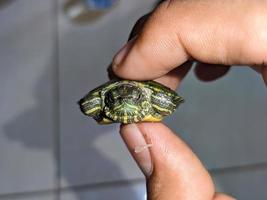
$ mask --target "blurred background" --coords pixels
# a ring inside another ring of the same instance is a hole
[[[108,80],[106,69],[117,50],[124,44],[133,25],[138,18],[151,10],[156,5],[156,0],[10,0],[0,0],[0,200],[104,200],[108,199],[125,200],[146,200],[146,195],[144,178],[129,154],[118,134],[118,125],[100,126],[90,119],[82,115],[76,103],[88,91]],[[187,100],[185,104],[181,105],[177,112],[164,121],[189,144],[212,174],[218,191],[223,191],[241,200],[267,199],[267,92],[262,80],[255,72],[248,68],[237,67],[230,70],[228,75],[211,84],[201,82],[195,78],[192,71],[186,78],[178,92]]]

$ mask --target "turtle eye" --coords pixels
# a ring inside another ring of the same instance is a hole
[[[134,102],[138,102],[141,98],[141,94],[137,92],[134,92],[132,95],[132,99]]]

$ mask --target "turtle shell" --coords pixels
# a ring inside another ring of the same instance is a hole
[[[116,122],[125,124],[143,121],[161,121],[166,116],[171,114],[183,100],[178,94],[169,88],[161,84],[154,81],[140,81],[118,80],[113,80],[102,85],[93,90],[80,100],[79,103],[81,110],[85,115],[92,117],[100,124],[107,124]]]

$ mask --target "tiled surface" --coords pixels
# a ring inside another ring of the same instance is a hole
[[[240,200],[267,199],[267,192],[265,187],[267,178],[267,165],[256,165],[236,167],[230,169],[220,170],[216,170],[212,172],[213,179],[216,185],[217,192],[222,192],[230,195]],[[86,199],[94,200],[117,199],[141,200],[143,199],[145,200],[146,194],[145,183],[140,181],[131,184],[127,183],[115,183],[112,185],[105,186],[81,187],[71,190],[66,190],[62,191],[61,196],[61,200],[88,200]]]
[[[266,139],[267,127],[267,95],[266,88],[261,78],[256,72],[249,68],[236,67],[231,69],[227,76],[211,84],[198,81],[192,73],[186,78],[178,92],[184,97],[186,102],[182,104],[174,116],[166,120],[172,129],[178,132],[181,137],[184,138],[199,156],[206,166],[212,169],[260,162],[267,161],[267,143]]]
[[[0,22],[1,26],[0,31],[0,92],[0,156],[0,194],[39,190],[55,187],[55,171],[56,171],[54,150],[55,120],[55,93],[54,88],[55,76],[54,72],[55,68],[54,27],[53,21],[55,16],[52,12],[54,4],[52,0],[43,1],[29,0],[8,1],[0,4]]]
[[[35,193],[25,194],[23,194],[3,196],[1,197],[0,195],[0,200],[56,200],[58,199],[56,194],[48,192],[47,193],[39,192]]]
[[[98,20],[83,24],[74,23],[64,14],[63,9],[65,0],[58,0],[57,8],[59,15],[58,24],[55,16],[56,8],[56,1],[16,0],[0,3],[0,92],[0,161],[0,200],[6,199],[55,200],[57,195],[46,194],[47,189],[56,189],[58,181],[56,177],[57,163],[60,163],[60,183],[63,188],[61,198],[65,200],[106,199],[144,199],[145,188],[143,183],[124,183],[120,181],[144,178],[128,153],[118,134],[118,125],[99,126],[92,120],[80,114],[76,101],[90,89],[106,81],[106,68],[114,54],[125,41],[130,30],[135,21],[152,7],[155,1],[125,0]],[[255,163],[266,161],[267,153],[266,131],[267,127],[267,98],[266,89],[258,76],[248,68],[235,68],[224,78],[211,84],[198,82],[192,73],[187,77],[179,92],[187,100],[173,116],[166,121],[194,150],[210,169]],[[266,170],[262,168],[249,168],[245,170],[236,170],[225,173],[218,173],[214,175],[219,188],[241,199],[266,199],[266,193],[261,185],[266,185]],[[60,87],[60,105],[57,105],[57,83],[59,77]],[[57,125],[57,112],[60,108],[60,123]],[[57,49],[56,33],[59,37],[59,49]],[[60,125],[60,142],[56,129]],[[60,161],[57,153],[60,146]],[[59,52],[59,67],[57,64]],[[56,67],[60,68],[58,75]],[[109,181],[118,181],[113,184]]]
[[[218,191],[224,192],[234,197],[239,200],[260,200],[267,199],[267,192],[266,188],[267,182],[267,165],[263,166],[259,165],[259,166],[255,165],[254,167],[246,167],[232,170],[228,171],[223,171],[213,174],[214,179],[217,185]]]
[[[125,0],[99,20],[86,24],[77,24],[68,19],[61,10],[59,19],[60,47],[60,106],[61,110],[60,114],[61,136],[60,144],[61,150],[61,164],[60,168],[62,177],[61,181],[62,186],[83,184],[135,178],[142,176],[123,144],[119,136],[117,125],[105,126],[99,126],[92,120],[82,115],[76,103],[81,97],[91,89],[108,80],[106,70],[111,60],[113,55],[125,41],[128,36],[130,28],[138,17],[147,11],[152,5],[154,1],[149,2]],[[62,7],[63,0],[58,7]]]
[[[86,187],[74,190],[70,190],[62,192],[61,195],[61,200],[104,200],[108,199],[125,200],[123,199],[132,200],[146,200],[146,191],[145,184],[144,182],[141,182],[137,183],[131,183],[133,184],[127,183],[116,184],[112,185],[103,187],[98,187],[86,188]]]

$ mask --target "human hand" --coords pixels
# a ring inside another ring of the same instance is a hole
[[[147,178],[147,199],[152,200],[235,200],[231,197],[220,193],[215,193],[215,187],[209,174],[200,161],[187,145],[171,131],[171,130],[161,123],[139,123],[137,124],[122,125],[121,130],[121,135],[133,157]]]
[[[231,65],[249,65],[260,73],[267,85],[267,69],[266,65],[267,57],[267,1],[257,0],[253,1],[247,0],[242,1],[218,0],[166,0],[149,15],[139,20],[133,31],[137,36],[129,42],[115,57],[113,63],[113,70],[116,75],[128,79],[141,80],[154,79],[174,89],[178,86],[190,68],[190,61],[195,60],[200,61],[194,71],[200,79],[207,81],[213,80],[226,74]],[[234,198],[221,194],[216,194],[210,175],[190,149],[164,125],[160,123],[141,123],[122,126],[121,134],[130,151],[147,178],[148,198],[154,200],[158,199],[163,200],[179,199],[186,200],[226,200]]]
[[[113,61],[113,70],[116,75],[128,79],[143,80],[163,77],[172,70],[189,60],[195,60],[199,62],[195,70],[197,76],[201,79],[207,81],[215,79],[225,74],[228,70],[230,65],[250,65],[260,73],[267,85],[267,1],[263,0],[245,0],[241,1],[235,0],[167,0],[162,3],[150,14],[145,16],[138,21],[131,34],[138,36],[129,41],[115,57]]]

